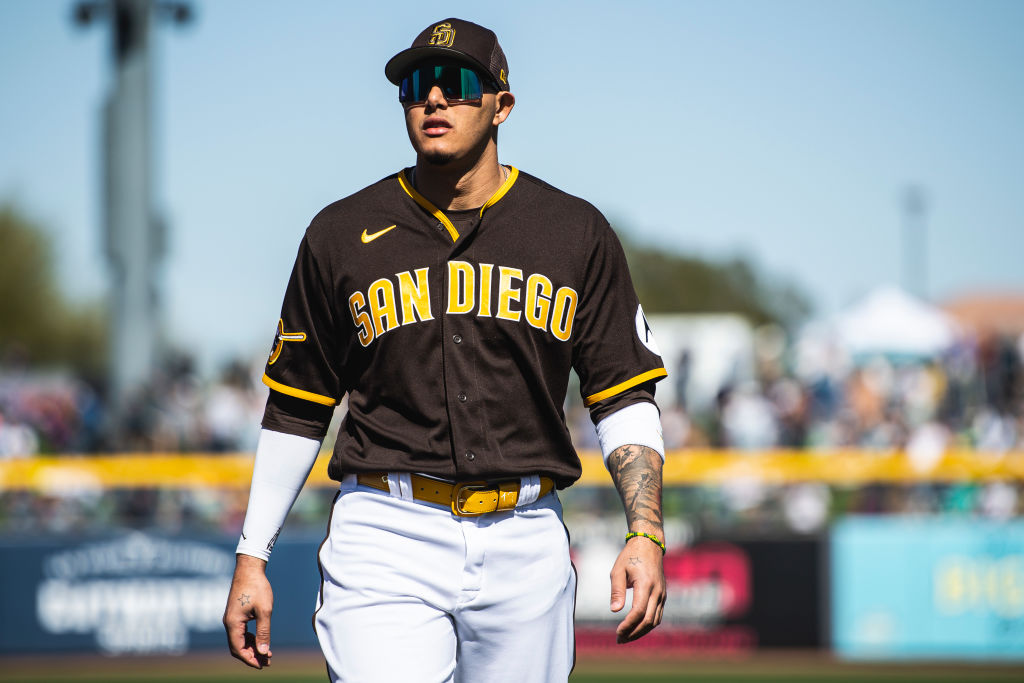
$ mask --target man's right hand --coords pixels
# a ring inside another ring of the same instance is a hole
[[[265,574],[266,561],[239,553],[236,557],[236,565],[223,619],[231,655],[250,666],[259,669],[269,665],[272,654],[270,647],[270,627],[273,599],[271,586]],[[247,631],[247,625],[250,620],[256,620],[256,635]]]

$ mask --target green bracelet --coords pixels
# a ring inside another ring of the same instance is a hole
[[[630,532],[625,536],[625,541],[627,541],[634,537],[643,537],[652,541],[661,548],[663,555],[666,553],[666,545],[655,536],[651,534],[640,532]]]

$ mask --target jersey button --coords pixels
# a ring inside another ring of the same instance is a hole
[[[452,338],[454,343],[456,344],[460,344],[463,340],[462,336],[458,334],[454,334]]]
[[[460,402],[466,402],[468,397],[465,393],[459,393],[457,397]]]
[[[470,461],[474,460],[476,456],[474,452],[472,451],[467,451],[465,454],[465,458]]]

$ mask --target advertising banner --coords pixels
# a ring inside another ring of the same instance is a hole
[[[670,654],[682,652],[724,653],[749,651],[761,647],[788,647],[811,648],[822,646],[820,544],[815,538],[783,541],[710,541],[670,552],[664,558],[668,595],[661,627],[627,647],[632,650]],[[609,651],[623,654],[623,648],[615,644],[614,629],[626,614],[609,611],[609,572],[621,545],[597,542],[591,537],[588,543],[573,547],[579,582],[577,592],[577,649],[581,651]]]
[[[926,658],[931,659],[1024,659],[1024,522],[996,522],[969,519],[927,518],[912,519],[855,517],[842,520],[834,527],[831,544],[832,639],[837,652],[846,657],[862,659]]]
[[[202,649],[227,649],[221,620],[233,570],[235,539],[165,536],[135,531],[95,538],[7,540],[0,544],[0,654],[21,654],[68,651],[120,654],[171,654]],[[609,612],[609,572],[621,545],[621,539],[603,541],[601,534],[581,533],[572,550],[579,580],[576,605],[578,650],[589,651],[664,653],[695,652],[744,652],[760,647],[817,647],[821,645],[819,542],[814,539],[782,541],[710,541],[669,552],[664,561],[669,592],[662,627],[625,648],[615,645],[615,627],[625,614]],[[315,557],[321,538],[288,535],[277,543],[267,572],[274,588],[273,641],[275,647],[317,648],[311,621],[320,578]]]
[[[68,540],[8,541],[0,544],[0,654],[23,654],[56,651],[96,651],[108,654],[182,653],[190,649],[227,647],[221,622],[234,565],[234,540],[161,537],[141,532],[128,532],[101,538]],[[315,554],[320,540],[280,541],[267,571],[275,590],[274,645],[316,647],[311,621],[319,579]]]

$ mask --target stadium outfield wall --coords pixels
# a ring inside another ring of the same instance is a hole
[[[830,648],[842,657],[859,660],[933,659],[1024,661],[1024,520],[997,521],[964,515],[917,517],[882,515],[841,517],[821,532],[784,535],[705,533],[671,545],[664,564],[670,592],[662,627],[627,648],[614,645],[614,626],[621,617],[607,611],[607,573],[621,544],[621,519],[593,517],[587,509],[571,518],[573,560],[578,572],[577,643],[580,652],[650,655],[743,653],[762,648]],[[236,539],[232,533],[172,533],[151,529],[108,528],[97,533],[0,537],[0,653],[97,652],[108,654],[169,654],[224,647],[220,620],[230,580]],[[950,452],[923,468],[901,453],[839,451],[831,453],[686,451],[669,453],[665,469],[666,487],[713,487],[746,479],[776,485],[822,482],[839,487],[887,484],[1024,482],[1024,453]],[[127,455],[42,457],[0,462],[0,495],[55,497],[84,490],[99,495],[110,489],[222,489],[244,497],[252,467],[252,455]],[[310,618],[319,576],[315,559],[320,536],[304,532],[282,536],[268,570],[275,587],[275,646],[315,647]],[[599,491],[611,485],[599,453],[583,453],[584,472],[579,488]],[[326,455],[316,464],[308,484],[327,495],[336,484],[326,477]]]
[[[715,485],[740,478],[753,479],[769,485],[808,481],[840,485],[888,483],[991,481],[1024,481],[1024,452],[991,453],[954,449],[927,463],[919,463],[900,451],[881,452],[856,450],[816,451],[762,451],[688,450],[668,452],[663,477],[666,486]],[[116,455],[62,455],[12,459],[0,463],[0,492],[18,490],[45,492],[94,488],[189,488],[248,489],[253,463],[253,454],[124,454]],[[579,484],[587,486],[611,486],[611,481],[599,453],[584,450],[580,455],[584,470]],[[333,488],[338,484],[326,476],[329,453],[321,453],[306,485]]]

